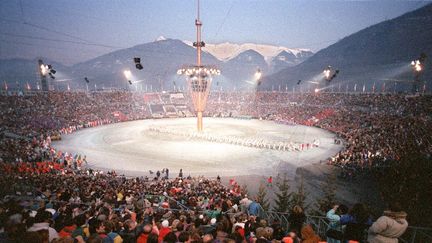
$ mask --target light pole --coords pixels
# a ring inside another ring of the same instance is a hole
[[[415,93],[419,92],[419,87],[421,84],[420,76],[422,73],[424,69],[424,64],[426,60],[427,57],[425,53],[421,53],[419,58],[417,60],[413,60],[411,63],[411,65],[414,75],[414,80],[412,90],[413,93]]]
[[[331,66],[326,67],[323,71],[323,73],[327,82],[329,82],[331,77]]]
[[[326,86],[328,86],[333,79],[339,74],[339,70],[334,70],[330,65],[328,66],[323,70],[323,74],[325,78],[326,82]]]
[[[419,60],[414,60],[411,62],[411,66],[414,74],[414,79],[413,83],[412,92],[415,93],[419,92],[418,87],[419,89],[420,83],[420,75],[423,69],[422,62]]]

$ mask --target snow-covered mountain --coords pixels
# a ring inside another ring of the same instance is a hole
[[[226,43],[215,44],[211,44],[207,43],[203,50],[211,54],[217,58],[222,61],[227,61],[235,57],[244,52],[249,50],[253,50],[257,52],[263,56],[267,63],[271,63],[273,59],[277,56],[282,52],[290,53],[296,58],[302,59],[299,62],[291,61],[296,64],[297,64],[305,60],[305,57],[309,57],[314,54],[308,49],[300,49],[302,48],[293,49],[282,46],[277,46],[262,44],[248,43],[240,44],[225,42]],[[183,41],[187,44],[191,46],[193,42],[189,41]]]
[[[53,64],[57,71],[56,78],[69,80],[72,88],[86,88],[84,78],[86,76],[95,87],[124,87],[128,84],[123,72],[127,69],[131,71],[134,81],[160,89],[174,86],[174,84],[183,85],[184,79],[176,75],[177,69],[183,66],[196,63],[196,50],[191,43],[187,44],[180,40],[166,38],[160,35],[155,41],[123,49],[117,50],[69,67],[43,59],[48,63]],[[252,79],[257,69],[261,70],[264,76],[287,67],[295,65],[308,57],[312,53],[302,50],[293,50],[283,47],[277,47],[268,45],[246,44],[233,44],[225,43],[216,45],[210,44],[206,45],[205,51],[202,56],[202,60],[205,65],[214,65],[221,69],[222,75],[214,79],[220,79],[220,85],[228,87],[232,85],[251,85],[246,83]],[[37,60],[0,60],[0,80],[7,80],[8,84],[30,80],[37,81],[36,68]],[[132,57],[140,57],[143,70],[136,70]]]

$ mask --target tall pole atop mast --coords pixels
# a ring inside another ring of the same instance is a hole
[[[200,20],[200,4],[199,0],[197,0],[197,18],[195,21],[196,28],[197,34],[196,32],[197,39],[196,43],[197,51],[197,66],[200,71],[201,68],[201,47],[204,46],[204,42],[201,41],[201,28],[202,24]],[[197,111],[197,130],[202,132],[203,128],[203,109],[201,108]],[[203,100],[201,96],[203,95],[201,91],[198,94],[198,107],[202,107],[203,107],[202,100]],[[198,82],[199,86],[202,86],[202,79],[201,75],[198,75]]]
[[[202,44],[201,37],[201,28],[202,24],[200,20],[200,4],[199,0],[197,0],[197,19],[195,20],[197,41],[196,43],[197,49],[197,66],[201,66],[201,49],[203,42]]]

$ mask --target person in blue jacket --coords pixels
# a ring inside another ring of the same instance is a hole
[[[339,233],[340,237],[337,237],[338,239],[330,237],[331,236],[327,235],[327,243],[341,243],[341,241],[343,237],[343,230],[342,226],[340,222],[341,217],[346,214],[348,210],[347,206],[335,204],[331,209],[327,212],[326,217],[329,221],[329,226],[327,230],[327,232],[331,231]]]
[[[360,243],[366,243],[366,231],[373,223],[368,211],[365,205],[361,203],[358,203],[353,206],[348,214],[342,216],[340,220],[340,224],[345,225],[344,236],[344,242],[348,242],[350,240],[358,241]]]

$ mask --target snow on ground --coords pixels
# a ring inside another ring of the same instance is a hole
[[[86,155],[90,166],[101,169],[112,169],[132,176],[149,175],[148,170],[156,171],[165,168],[169,168],[171,172],[176,174],[182,167],[184,175],[227,176],[254,175],[275,175],[281,172],[287,172],[290,177],[294,177],[296,168],[313,164],[325,160],[342,149],[341,145],[334,144],[334,133],[318,128],[296,125],[282,125],[271,121],[249,120],[244,120],[229,118],[204,118],[204,132],[221,136],[235,136],[241,138],[261,138],[272,141],[289,141],[307,143],[312,143],[314,139],[320,139],[320,147],[302,151],[280,151],[247,147],[186,138],[167,134],[155,134],[148,131],[148,129],[155,126],[194,132],[196,128],[196,118],[181,118],[177,119],[142,120],[113,124],[99,127],[84,129],[72,134],[63,136],[61,141],[54,142],[54,147],[60,150]]]

